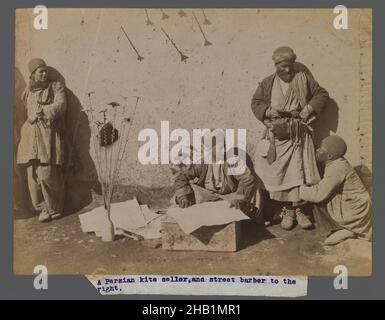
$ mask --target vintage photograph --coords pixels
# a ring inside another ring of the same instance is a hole
[[[17,9],[15,27],[14,184],[14,275],[32,275],[36,265],[44,265],[50,274],[119,275],[279,275],[300,276],[333,275],[335,266],[343,264],[353,276],[370,276],[372,270],[372,9],[326,9],[102,8],[40,8]]]

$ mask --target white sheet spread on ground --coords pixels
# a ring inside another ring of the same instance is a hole
[[[161,226],[160,215],[152,211],[145,205],[139,205],[136,199],[111,204],[111,220],[114,226],[115,231],[115,235],[127,235],[127,232],[141,236],[145,239],[156,239],[161,237],[161,232],[160,234]],[[100,236],[103,226],[106,222],[106,216],[107,214],[104,206],[100,206],[86,213],[79,215],[80,222],[83,232],[95,232],[96,236]]]
[[[197,204],[187,208],[172,207],[168,209],[167,214],[176,220],[181,229],[187,234],[189,234],[203,226],[221,225],[231,223],[231,222],[249,219],[243,212],[237,209],[229,207],[229,203],[226,201],[216,201],[214,202],[209,202]]]

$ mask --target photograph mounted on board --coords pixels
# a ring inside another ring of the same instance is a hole
[[[50,274],[124,275],[254,275],[299,276],[334,275],[335,265],[344,265],[352,276],[369,276],[372,270],[372,9],[348,9],[340,14],[332,9],[224,9],[202,8],[165,9],[151,8],[43,8],[16,9],[14,138],[14,274],[33,274],[35,265],[45,265]]]

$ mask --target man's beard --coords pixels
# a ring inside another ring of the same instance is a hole
[[[30,79],[29,84],[29,90],[32,91],[43,89],[44,89],[49,86],[48,76],[44,82],[38,81],[33,80],[35,79]]]
[[[278,74],[281,79],[286,82],[290,82],[293,78],[294,76],[294,72],[288,72],[290,73],[285,72],[284,73],[280,73]]]
[[[37,83],[42,83],[43,84],[47,82],[48,80],[48,76],[44,76],[46,77],[40,77],[42,78],[38,79]]]

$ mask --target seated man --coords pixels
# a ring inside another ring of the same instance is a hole
[[[185,167],[176,173],[174,185],[175,189],[175,201],[177,205],[182,208],[188,207],[194,204],[225,199],[230,202],[230,207],[234,207],[241,210],[246,214],[253,215],[256,209],[252,203],[256,194],[257,181],[250,168],[246,165],[243,174],[234,174],[234,168],[238,166],[240,161],[244,161],[239,157],[233,157],[230,159],[225,159],[223,164],[212,163],[208,164],[204,163],[195,164]],[[216,148],[213,147],[208,151],[213,153],[213,159],[215,159],[215,152]]]
[[[334,245],[348,238],[358,237],[371,240],[372,233],[371,210],[371,201],[369,193],[366,190],[359,177],[347,160],[343,157],[347,149],[346,142],[335,134],[324,139],[316,154],[317,160],[325,165],[325,171],[323,179],[317,184],[310,186],[300,186],[300,196],[303,200],[315,203],[319,203],[326,202],[327,212],[334,221],[337,227],[335,232],[330,235],[325,241],[325,245]]]

